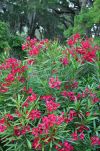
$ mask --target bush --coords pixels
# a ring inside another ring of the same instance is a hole
[[[23,60],[26,55],[26,53],[22,51],[21,47],[24,41],[24,38],[20,36],[17,35],[13,35],[10,37],[9,44],[11,48],[10,53],[11,58],[12,57],[14,57],[18,59]]]
[[[6,51],[10,49],[9,42],[8,43],[10,35],[9,30],[9,28],[7,24],[3,22],[0,21],[0,52],[3,52],[5,50]]]
[[[0,88],[0,111],[1,109],[0,118],[0,139],[2,146],[2,150],[11,151],[30,151],[34,150],[48,151],[91,151],[99,151],[100,147],[100,141],[99,134],[100,128],[99,123],[100,109],[99,111],[100,89],[100,72],[98,67],[99,63],[99,48],[93,44],[93,40],[89,39],[82,40],[79,34],[75,34],[69,39],[64,47],[60,46],[56,41],[52,42],[47,39],[40,41],[36,39],[32,39],[31,40],[29,36],[26,41],[22,46],[22,50],[26,52],[28,57],[23,61],[20,61],[14,58],[9,58],[4,61],[0,66],[0,79],[1,83]],[[84,75],[85,65],[87,64],[93,66],[87,69],[86,73]],[[95,65],[97,73],[91,72]],[[80,74],[82,76],[77,76]]]

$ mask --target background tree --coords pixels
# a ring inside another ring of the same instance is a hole
[[[64,35],[67,37],[76,32],[84,33],[89,36],[93,35],[98,36],[100,35],[100,17],[99,13],[100,9],[100,0],[49,0],[4,0],[0,0],[0,20],[4,21],[8,23],[9,23],[11,31],[15,34],[17,32],[22,33],[25,26],[26,28],[27,26],[27,34],[33,37],[35,36],[36,29],[39,33],[40,31],[40,39],[44,37],[45,39],[45,37],[50,39],[59,38],[60,41],[64,39]]]

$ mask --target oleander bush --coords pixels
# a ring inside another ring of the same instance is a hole
[[[30,37],[27,38],[25,43],[22,46],[22,51],[25,51],[27,53],[27,57],[23,61],[12,58],[7,58],[1,63],[0,68],[0,146],[1,151],[99,151],[100,147],[100,137],[99,133],[100,129],[100,65],[100,49],[94,42],[93,38],[88,38],[84,39],[77,33],[71,37],[67,40],[64,46],[60,44],[56,41],[50,41],[46,39],[39,41],[36,39],[30,39]]]

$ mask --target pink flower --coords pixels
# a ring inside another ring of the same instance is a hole
[[[78,88],[78,82],[76,81],[75,80],[71,86],[73,88]]]
[[[29,114],[28,117],[28,119],[32,120],[32,121],[36,119],[39,119],[41,115],[40,111],[36,110],[32,110],[30,113],[26,113]]]
[[[72,145],[67,141],[63,142],[65,143],[60,142],[59,144],[58,142],[59,146],[57,145],[55,146],[57,147],[55,147],[57,151],[73,151],[74,149]]]
[[[84,49],[92,48],[91,47],[90,43],[87,39],[86,41],[82,41],[81,44]]]
[[[8,92],[8,88],[6,87],[0,87],[0,93],[4,93]]]
[[[100,145],[100,138],[97,136],[93,136],[89,139],[91,140],[91,144],[94,145]]]
[[[5,122],[5,118],[1,118],[3,119],[0,119],[0,124],[4,124]]]
[[[78,139],[78,137],[77,132],[75,132],[71,134],[73,141],[77,141]]]
[[[24,43],[22,46],[22,50],[28,49],[27,48],[25,44]]]
[[[76,40],[80,39],[80,35],[81,34],[77,33],[74,35],[73,36],[74,41],[78,41]]]
[[[67,90],[66,92],[65,90],[61,92],[61,95],[65,97],[67,97]]]
[[[50,88],[53,88],[60,89],[61,83],[61,81],[57,78],[59,77],[53,78],[55,77],[51,77],[49,80],[49,84]]]
[[[96,56],[96,52],[94,51],[90,51],[92,52],[87,52],[87,53],[83,55],[83,59],[89,62],[93,62],[95,60]]]
[[[65,141],[64,144],[65,151],[73,151],[75,149],[73,147],[69,142]]]
[[[58,103],[54,102],[51,100],[46,102],[46,107],[49,112],[51,112],[57,110],[57,108],[61,105]]]
[[[72,39],[68,39],[67,43],[69,46],[73,46],[74,45],[74,41]]]
[[[29,134],[30,130],[30,126],[28,125],[23,127],[22,127],[21,131],[21,135],[25,135],[28,131]]]
[[[75,93],[71,91],[68,92],[64,90],[65,91],[61,92],[61,95],[65,97],[67,97],[71,100],[69,101],[75,101],[77,98],[77,96],[75,96]]]
[[[32,147],[35,149],[39,149],[40,150],[42,146],[41,147],[40,140],[39,138],[35,138],[32,144]]]
[[[83,140],[84,140],[85,135],[84,135],[83,131],[80,135],[80,139]]]
[[[40,97],[41,100],[50,101],[50,100],[54,101],[56,99],[51,95],[45,95]]]
[[[25,39],[28,41],[30,41],[30,36],[29,36]]]
[[[10,75],[9,73],[5,80],[9,82],[13,82],[14,80],[14,76],[11,72]]]
[[[29,45],[32,47],[39,41],[35,38],[34,39],[30,39],[30,41]]]
[[[30,56],[35,56],[39,54],[39,49],[35,46],[32,48],[33,49],[28,52]]]
[[[89,128],[83,125],[82,125],[78,128],[78,132],[80,132],[80,133],[84,131],[84,130],[88,131],[89,129]]]
[[[25,107],[27,107],[29,106],[29,102],[26,100],[22,105],[23,109]]]
[[[19,136],[21,135],[21,132],[19,127],[18,126],[14,126],[14,135]]]
[[[29,102],[33,102],[37,99],[37,95],[34,93],[32,93],[32,95],[27,97],[27,100],[29,100]]]
[[[17,110],[15,110],[15,114],[18,115],[16,116],[20,118],[22,116],[20,112]]]
[[[90,116],[90,112],[86,112],[86,115],[87,117]]]
[[[8,127],[2,124],[0,124],[0,133],[4,132],[7,128]]]
[[[13,120],[15,118],[10,114],[9,113],[5,115],[7,119],[8,118],[9,120]]]
[[[35,93],[33,93],[33,89],[31,88],[29,88],[27,92],[29,94],[34,94],[35,96]]]
[[[70,110],[69,114],[70,118],[72,118],[76,116],[77,116],[77,115],[76,111],[72,110]]]
[[[31,59],[26,62],[30,65],[33,65],[35,62],[35,60]]]
[[[93,101],[94,104],[98,102],[100,102],[100,99],[96,97],[94,97],[92,101]]]
[[[69,62],[67,58],[65,57],[66,58],[62,58],[60,59],[61,63],[65,66],[66,64],[67,66]]]

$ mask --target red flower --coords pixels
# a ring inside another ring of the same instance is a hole
[[[53,88],[60,89],[61,83],[61,81],[57,78],[59,77],[53,78],[55,77],[51,77],[49,80],[49,84],[50,88]]]
[[[96,56],[96,52],[94,51],[90,51],[92,52],[89,52],[83,55],[83,59],[89,62],[93,62],[95,60]]]
[[[61,63],[65,66],[66,64],[67,66],[69,62],[67,58],[65,57],[66,58],[62,58],[60,59]]]
[[[39,54],[39,50],[35,45],[32,49],[32,51],[31,49],[28,53],[30,56],[34,56]]]
[[[9,73],[5,80],[9,82],[13,82],[14,80],[14,76],[11,72],[10,75]]]
[[[28,49],[27,48],[27,47],[24,43],[22,46],[22,50]]]
[[[1,118],[3,119],[0,119],[0,124],[4,124],[5,122],[5,118]]]
[[[40,150],[42,146],[41,147],[40,140],[39,138],[35,138],[32,144],[32,147],[35,149],[39,149]]]
[[[81,34],[77,33],[74,35],[73,36],[74,41],[78,41],[76,40],[80,39],[80,35]]]
[[[57,108],[61,105],[58,103],[54,102],[51,100],[49,101],[47,101],[46,104],[47,110],[50,112],[57,110]]]
[[[4,116],[10,120],[13,120],[15,118],[10,114],[9,113]]]
[[[90,112],[86,112],[86,115],[87,117],[90,116]]]
[[[29,106],[29,102],[26,100],[22,105],[23,109],[25,107],[27,107]]]
[[[69,46],[73,46],[74,45],[74,41],[71,39],[70,38],[67,42],[67,43]]]
[[[96,97],[93,98],[93,103],[96,104],[94,103],[100,102],[100,99]]]
[[[81,44],[84,49],[92,48],[91,47],[90,43],[87,39],[86,41],[82,41]]]
[[[73,151],[74,149],[72,145],[67,141],[63,142],[65,143],[60,142],[59,144],[60,145],[55,147],[57,151]],[[61,147],[60,148],[60,146],[61,146]]]
[[[73,151],[75,149],[73,147],[69,142],[65,141],[64,144],[65,151]]]
[[[93,136],[89,139],[91,139],[91,144],[94,145],[100,145],[100,138],[97,136]]]
[[[40,111],[36,110],[32,110],[30,113],[26,113],[28,114],[28,119],[32,120],[39,119],[41,115]]]
[[[70,118],[72,118],[76,116],[77,116],[77,115],[76,111],[72,110],[70,110],[69,114]]]
[[[26,62],[30,65],[33,65],[35,62],[35,60],[31,59]]]
[[[19,127],[18,126],[14,126],[14,135],[19,136],[21,135],[21,132]]]
[[[27,100],[29,100],[29,102],[33,102],[37,99],[37,95],[34,93],[32,93],[32,95],[27,97]]]
[[[83,140],[84,140],[85,135],[84,135],[83,131],[80,135],[80,139]]]
[[[28,131],[29,134],[30,130],[30,126],[28,125],[26,126],[24,126],[21,130],[21,135],[25,135]]]
[[[40,97],[41,100],[50,101],[50,100],[54,101],[56,99],[51,95],[45,95]]]
[[[4,132],[7,128],[8,127],[0,123],[0,133]]]
[[[65,91],[61,92],[61,95],[65,97],[67,97],[67,91],[63,90]]]
[[[77,141],[78,139],[78,137],[77,132],[75,132],[71,134],[73,141]]]
[[[8,92],[8,88],[6,87],[0,87],[0,93],[4,93]]]
[[[71,86],[73,88],[77,88],[78,86],[78,82],[76,81],[75,80]]]

